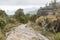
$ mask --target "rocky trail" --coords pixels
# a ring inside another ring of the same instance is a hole
[[[23,25],[19,25],[18,27],[13,28],[10,32],[6,33],[7,38],[5,39],[8,40],[50,40],[48,38],[35,31],[33,28],[29,27],[27,27],[27,24],[21,24]]]

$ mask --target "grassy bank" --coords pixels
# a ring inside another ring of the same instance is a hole
[[[52,33],[43,29],[43,28],[35,23],[31,22],[29,24],[28,22],[28,27],[32,27],[35,31],[39,32],[43,35],[45,36],[51,40],[55,40],[54,36],[55,38],[55,34]]]

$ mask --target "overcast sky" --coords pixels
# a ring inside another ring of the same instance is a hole
[[[12,14],[13,14],[13,11],[14,13],[17,9],[22,8],[24,9],[29,8],[38,8],[45,5],[46,4],[50,3],[52,1],[50,0],[0,0],[0,9],[2,9],[6,11],[7,13]],[[60,0],[56,0],[58,1]]]

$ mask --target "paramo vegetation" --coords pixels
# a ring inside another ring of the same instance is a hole
[[[4,10],[0,10],[0,33],[1,37],[0,35],[0,40],[5,40],[6,36],[5,33],[10,31],[10,29],[17,26],[21,24],[25,24],[29,22],[30,21],[35,22],[35,19],[32,18],[35,18],[35,15],[25,14],[24,13],[23,9],[19,9],[17,10],[16,11],[14,15],[7,15],[7,14]]]
[[[36,22],[39,26],[42,27],[44,31],[43,34],[46,36],[50,35],[52,33],[52,35],[51,36],[53,36],[50,40],[60,40],[60,37],[59,36],[60,36],[60,33],[59,33],[60,32],[60,16],[57,16],[57,15],[46,15],[46,16],[40,16],[39,18],[36,19]],[[54,38],[54,39],[51,39]],[[47,32],[47,33],[46,33]],[[44,34],[45,33],[45,34]],[[53,35],[54,35],[54,36]]]
[[[5,33],[9,31],[10,31],[10,29],[17,26],[21,24],[27,24],[25,23],[29,24],[33,29],[34,27],[34,31],[35,30],[46,36],[51,40],[60,40],[60,16],[56,15],[50,15],[50,14],[45,16],[41,16],[39,17],[35,14],[32,15],[28,14],[24,14],[24,13],[23,9],[20,9],[16,10],[16,11],[14,15],[7,15],[4,10],[0,10],[0,33],[1,37],[0,35],[0,40],[5,40],[6,36]]]

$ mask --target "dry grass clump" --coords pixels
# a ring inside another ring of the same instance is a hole
[[[60,33],[58,33],[56,32],[60,32],[60,28],[59,30],[60,26],[60,16],[54,15],[49,15],[45,16],[40,16],[40,17],[36,19],[36,23],[42,27],[43,28],[44,27],[43,31],[44,29],[46,30],[42,32],[43,35],[48,36],[49,39],[52,40],[60,40],[60,35],[59,37]],[[56,35],[52,33],[57,33]],[[55,37],[55,38],[54,39],[54,37]]]
[[[45,21],[45,17],[44,16],[40,16],[42,17],[37,18],[36,22],[37,24],[41,23]]]
[[[36,23],[38,24],[43,22],[47,22],[51,23],[52,22],[57,21],[57,17],[54,15],[48,15],[46,16],[39,16],[41,17],[37,18]]]
[[[54,15],[47,15],[46,18],[48,21],[48,22],[52,22],[57,21],[57,17]]]

